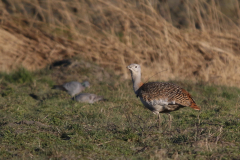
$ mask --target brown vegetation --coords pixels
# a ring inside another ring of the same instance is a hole
[[[49,0],[45,1],[37,0],[15,0],[9,1],[0,1],[0,69],[3,71],[8,71],[13,69],[20,65],[32,70],[42,68],[56,60],[67,58],[78,55],[85,58],[93,61],[105,67],[110,67],[114,69],[116,73],[128,78],[129,74],[125,66],[131,63],[140,63],[143,67],[143,75],[146,79],[158,72],[164,71],[150,79],[159,79],[163,80],[176,79],[201,80],[217,84],[223,84],[233,86],[240,86],[240,41],[240,29],[238,25],[240,21],[240,11],[238,1],[234,0],[228,1],[232,6],[228,10],[221,8],[222,1],[193,0],[185,1],[170,0],[166,2],[140,0],[136,1],[132,0],[128,1],[116,0],[89,0],[83,1],[77,0],[67,1],[61,0],[55,1]]]

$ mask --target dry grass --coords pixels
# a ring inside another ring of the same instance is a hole
[[[223,84],[233,86],[240,86],[240,59],[239,55],[240,37],[240,29],[238,25],[240,12],[239,5],[237,0],[231,0],[232,7],[225,11],[221,6],[221,1],[217,1],[211,0],[208,4],[207,0],[190,0],[182,2],[176,1],[160,2],[156,0],[133,0],[129,1],[115,0],[89,0],[85,1],[77,0],[68,1],[60,0],[56,1],[50,0],[43,1],[31,0],[13,0],[11,1],[0,1],[0,35],[0,54],[2,58],[0,60],[0,69],[8,71],[13,69],[20,65],[32,70],[45,67],[48,64],[57,59],[61,59],[78,55],[91,60],[105,67],[110,67],[115,69],[116,73],[122,75],[127,79],[129,75],[125,68],[130,63],[138,63],[143,65],[143,76],[148,77],[160,71],[166,70],[159,75],[152,78],[165,80],[174,79],[187,79],[195,81],[205,81],[217,84]]]

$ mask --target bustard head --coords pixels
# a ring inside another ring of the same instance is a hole
[[[140,74],[141,76],[141,69],[140,65],[136,64],[130,64],[127,68],[130,70],[133,75],[139,75]]]

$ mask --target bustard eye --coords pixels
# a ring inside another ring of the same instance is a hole
[[[137,66],[134,67],[137,68]]]

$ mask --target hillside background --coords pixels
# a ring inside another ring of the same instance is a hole
[[[69,1],[61,0],[0,0],[0,70],[8,72],[20,66],[31,70],[35,70],[43,68],[55,61],[78,56],[91,61],[102,66],[115,70],[115,73],[129,79],[131,77],[125,67],[131,63],[138,63],[142,65],[143,75],[145,80],[156,73],[162,72],[150,79],[170,80],[172,79],[198,81],[204,81],[216,84],[235,86],[240,86],[240,26],[239,28],[240,17],[239,0],[131,0],[127,1],[119,0],[73,0]]]

